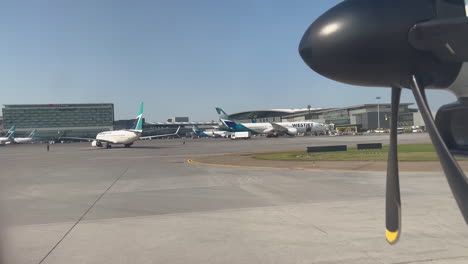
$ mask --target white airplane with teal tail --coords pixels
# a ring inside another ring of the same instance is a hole
[[[0,145],[3,145],[8,144],[14,140],[14,138],[16,126],[12,126],[9,130],[5,136],[1,137],[0,138]]]
[[[138,113],[136,119],[136,123],[134,127],[130,129],[107,131],[101,132],[97,134],[96,138],[93,139],[89,138],[61,137],[65,139],[84,140],[92,142],[91,145],[94,147],[103,147],[104,145],[109,149],[115,144],[119,145],[123,145],[127,148],[131,147],[135,141],[142,139],[149,139],[163,137],[174,136],[178,136],[178,134],[180,127],[178,129],[176,133],[172,134],[141,137],[143,130],[143,101],[140,105]]]
[[[34,140],[37,130],[38,129],[34,129],[29,135],[28,137],[14,137],[14,138],[13,142],[17,144],[25,144],[30,143]]]
[[[202,131],[197,125],[193,125],[192,127],[193,135],[200,138],[206,137],[219,138],[223,137],[227,137],[229,132],[225,131],[216,130],[212,129],[213,130],[208,130]]]
[[[249,132],[253,134],[261,134],[269,136],[280,136],[284,135],[293,136],[297,136],[298,134],[302,134],[309,133],[317,135],[324,135],[329,133],[332,127],[331,125],[309,121],[291,122],[275,122],[253,123],[237,123],[231,120],[228,114],[220,108],[215,108],[218,114],[221,122],[221,129],[224,129],[230,132]]]

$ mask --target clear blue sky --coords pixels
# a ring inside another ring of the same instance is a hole
[[[115,103],[116,118],[132,118],[136,113],[139,101],[144,101],[146,118],[151,121],[161,121],[173,116],[190,116],[192,120],[210,120],[218,118],[213,107],[220,106],[228,112],[268,108],[301,108],[310,104],[314,107],[333,107],[376,102],[375,97],[382,96],[382,102],[389,102],[390,89],[377,88],[357,88],[325,79],[308,69],[298,54],[297,47],[304,31],[319,15],[340,1],[336,0],[291,0],[241,0],[237,1],[219,0],[146,0],[131,1],[107,0],[64,0],[34,1],[16,0],[3,2],[0,11],[0,104],[33,103],[62,103],[111,102]],[[454,101],[454,97],[446,92],[429,92],[429,99],[434,110],[443,104]],[[402,102],[413,102],[410,92],[406,90]]]

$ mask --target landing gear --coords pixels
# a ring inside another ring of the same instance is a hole
[[[134,144],[132,143],[128,144],[125,144],[124,146],[125,148],[129,148]]]
[[[111,146],[108,142],[106,145],[106,149],[111,149],[112,148],[112,144]]]

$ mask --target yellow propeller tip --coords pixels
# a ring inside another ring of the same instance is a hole
[[[400,231],[398,230],[394,232],[387,230],[386,231],[386,238],[387,242],[391,244],[395,244],[398,240],[400,235]]]

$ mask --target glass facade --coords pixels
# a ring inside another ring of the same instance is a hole
[[[272,118],[276,118],[288,115],[288,113],[277,111],[255,111],[251,112],[245,112],[231,115],[228,117],[234,120],[255,120],[258,122],[264,122],[261,120],[269,120]]]
[[[414,125],[414,117],[413,113],[404,113],[399,115],[398,126],[401,127],[409,127]]]
[[[114,116],[114,108],[113,104],[67,104],[63,105],[5,105],[3,109],[4,127],[8,128],[14,125],[18,128],[38,128],[83,127],[92,127],[113,126]]]
[[[113,129],[114,115],[114,104],[42,104],[40,105],[4,105],[2,110],[3,114],[3,121],[4,129],[8,129],[12,126],[15,125],[20,135],[22,131],[33,129],[38,129],[38,135],[51,134],[52,130],[54,135],[66,133],[71,133],[75,136],[85,135],[89,136],[101,131]]]
[[[329,124],[342,125],[346,124],[350,124],[350,116],[348,112],[348,110],[332,110],[334,111],[325,112],[323,115],[323,119],[325,119],[325,122]]]

